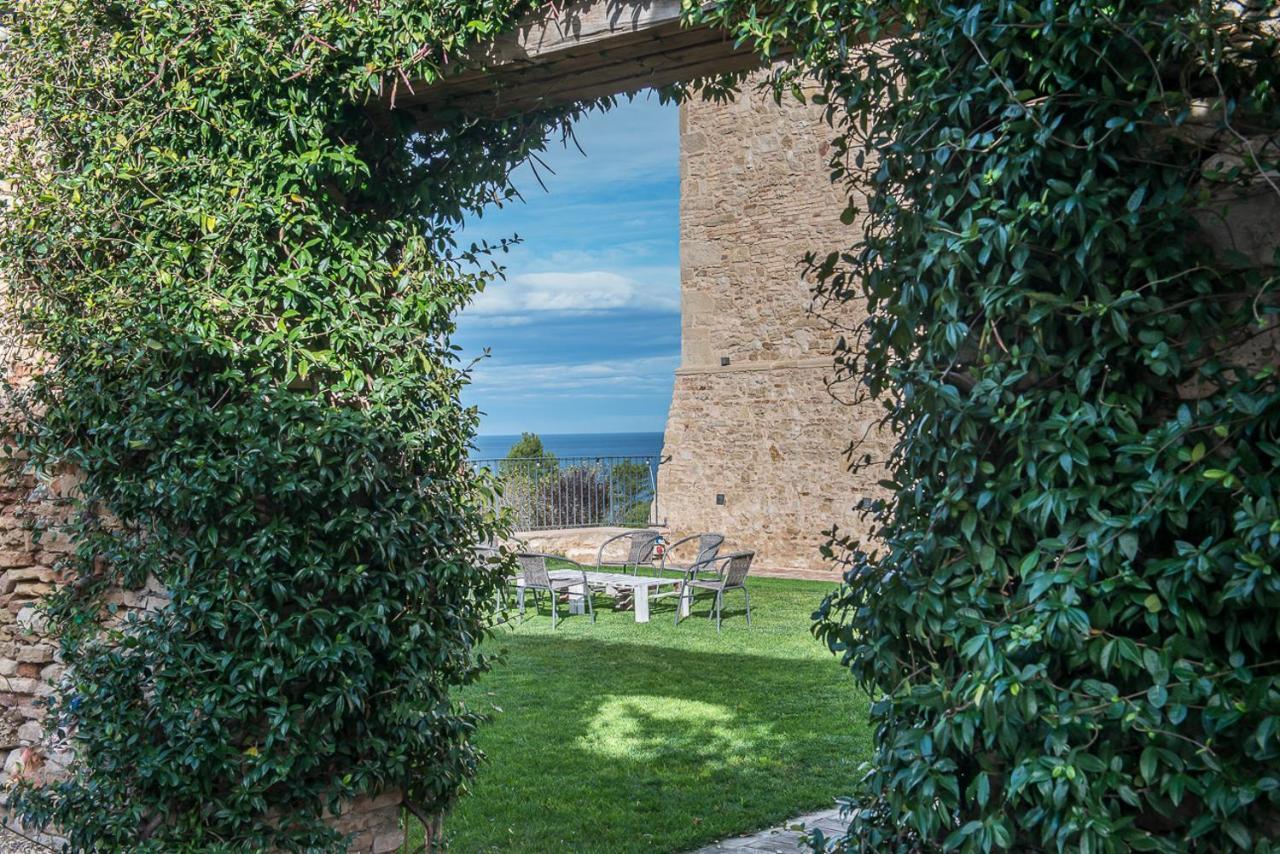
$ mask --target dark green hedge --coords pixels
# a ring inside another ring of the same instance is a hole
[[[1274,338],[1255,338],[1276,321],[1276,257],[1243,259],[1210,247],[1204,226],[1250,180],[1255,234],[1276,238],[1277,168],[1280,70],[1276,4],[1152,0],[779,2],[721,2],[713,12],[745,37],[796,43],[840,137],[832,169],[866,198],[860,236],[845,253],[813,259],[822,297],[869,302],[870,318],[839,352],[843,378],[884,402],[896,445],[883,485],[892,498],[869,508],[879,541],[857,544],[836,533],[836,552],[846,555],[845,587],[818,611],[817,631],[873,695],[877,753],[855,796],[848,844],[866,850],[1272,850],[1280,833],[1280,398]]]

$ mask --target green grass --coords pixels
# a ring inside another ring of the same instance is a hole
[[[730,594],[722,634],[705,615],[705,599],[678,628],[673,626],[674,598],[658,600],[650,624],[635,624],[631,612],[612,612],[609,598],[597,597],[597,624],[584,615],[567,617],[552,631],[546,597],[541,613],[502,631],[492,647],[506,650],[505,661],[463,696],[471,706],[495,715],[478,739],[488,758],[471,793],[464,797],[444,824],[450,851],[579,852],[684,851],[721,838],[765,828],[803,812],[830,806],[834,796],[847,792],[871,749],[865,698],[809,631],[810,613],[830,584],[772,579],[751,580],[753,627],[746,628],[740,594]]]

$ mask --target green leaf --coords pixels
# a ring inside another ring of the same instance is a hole
[[[1121,535],[1118,539],[1118,545],[1121,552],[1127,559],[1131,561],[1135,559],[1137,555],[1139,542],[1138,537],[1135,533],[1128,532]]]
[[[1150,785],[1156,782],[1156,772],[1158,761],[1158,752],[1156,748],[1152,746],[1148,746],[1142,750],[1139,765],[1140,772],[1145,781]]]
[[[1241,823],[1235,820],[1230,820],[1224,824],[1224,829],[1233,842],[1240,848],[1246,850],[1250,849],[1253,843],[1252,836],[1249,830]]]

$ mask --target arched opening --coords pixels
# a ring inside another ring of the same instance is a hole
[[[463,235],[493,242],[518,232],[524,242],[503,258],[508,281],[493,286],[462,314],[458,341],[469,356],[492,348],[492,358],[478,365],[469,399],[486,411],[476,455],[506,477],[508,507],[517,512],[516,549],[562,555],[593,568],[601,541],[639,519],[603,519],[604,500],[578,481],[565,501],[565,512],[545,512],[566,474],[609,456],[603,443],[573,448],[555,430],[610,433],[640,417],[661,423],[649,524],[671,540],[700,533],[724,533],[728,551],[750,549],[759,557],[754,573],[792,577],[752,579],[757,621],[748,629],[743,601],[730,603],[724,633],[735,632],[734,652],[726,656],[713,622],[672,623],[679,605],[668,596],[641,609],[623,596],[596,596],[594,623],[567,597],[558,624],[545,603],[507,641],[510,661],[464,697],[521,713],[499,715],[480,740],[492,757],[475,795],[463,801],[444,827],[457,847],[486,847],[504,821],[530,851],[595,834],[597,845],[621,851],[642,835],[658,850],[680,850],[713,828],[723,836],[759,825],[765,812],[793,815],[829,804],[843,769],[817,769],[799,757],[819,748],[821,721],[854,721],[837,739],[847,756],[864,751],[864,698],[848,691],[807,634],[813,604],[827,588],[795,578],[835,579],[819,552],[829,528],[853,522],[853,505],[875,488],[858,491],[839,451],[861,425],[850,425],[851,410],[831,395],[832,345],[842,331],[838,317],[813,305],[801,259],[810,251],[839,248],[848,237],[828,169],[830,129],[813,106],[757,92],[751,79],[739,98],[693,100],[664,115],[652,101],[626,103],[578,122],[585,159],[573,147],[543,155],[515,175],[524,198],[469,224]],[[416,103],[480,116],[593,95],[628,93],[652,82],[759,65],[717,33],[686,32],[673,47],[664,41],[675,24],[644,17],[664,4],[581,4],[493,49],[492,91],[464,70]],[[634,192],[642,184],[668,186],[678,160],[678,189],[637,222],[641,235],[656,227],[668,252],[678,242],[677,272],[658,262],[635,274],[627,204],[600,204],[579,183]],[[651,124],[675,120],[678,142],[656,167],[641,132],[622,139],[594,133],[652,110]],[[504,460],[524,432],[539,433],[556,460]],[[558,793],[544,802],[540,821],[523,823],[506,805]],[[604,236],[564,247],[566,229]],[[631,397],[619,387],[649,385],[660,394]],[[534,734],[553,728],[563,740],[547,745]],[[734,803],[731,791],[752,791],[750,804]],[[874,415],[854,409],[853,420],[870,425]],[[698,780],[712,774],[725,785],[706,788]],[[568,686],[550,676],[573,671]],[[548,43],[568,54],[549,59]],[[602,263],[611,254],[631,267]]]
[[[662,427],[661,468],[655,467],[650,524],[665,526],[673,538],[697,532],[722,532],[733,547],[755,549],[765,572],[831,578],[821,548],[831,527],[858,530],[854,504],[879,494],[876,474],[850,475],[840,449],[870,431],[878,415],[867,406],[844,406],[829,390],[832,345],[856,320],[856,309],[815,307],[801,267],[806,253],[837,250],[846,244],[848,226],[837,219],[844,202],[828,176],[830,130],[822,122],[820,109],[788,98],[779,103],[757,91],[748,79],[739,98],[691,99],[679,107],[679,268],[681,343],[672,404]],[[587,97],[619,95],[724,72],[763,71],[749,45],[736,44],[711,28],[682,29],[678,3],[586,2],[547,12],[481,50],[441,81],[402,99],[396,108],[420,112],[424,121],[448,115],[498,116]],[[505,384],[529,395],[537,375],[517,376],[521,365],[501,352],[510,342],[494,323],[537,323],[534,310],[515,321],[509,312],[536,302],[569,304],[595,286],[605,301],[633,301],[640,313],[670,299],[670,278],[657,285],[624,276],[601,280],[602,269],[559,271],[512,266],[513,280],[480,297],[473,312],[489,315],[495,360],[477,371],[478,389]],[[562,489],[573,512],[546,512],[541,501],[523,514],[525,532],[619,523],[589,485],[577,483]],[[649,348],[619,360],[597,355],[599,369],[621,383],[656,382],[663,363],[672,353]],[[604,144],[579,179],[605,185],[645,161],[625,146]],[[524,427],[497,417],[504,438],[477,453],[483,460],[505,455]],[[536,542],[588,557],[584,538],[570,530],[555,539],[540,534]],[[527,214],[537,233],[518,253],[549,237],[557,205],[550,201],[545,219]],[[603,407],[590,433],[620,430],[619,401]],[[555,375],[556,393],[544,395],[545,407],[565,398],[577,379],[571,369]],[[611,250],[626,252],[625,215],[607,217],[616,230],[605,238]],[[556,176],[548,176],[550,196],[531,188],[536,205],[555,199]],[[482,236],[503,238],[502,213]],[[468,333],[464,313],[464,340],[472,352],[486,342]],[[567,346],[566,338],[544,337],[547,352]],[[639,437],[628,453],[644,456]],[[536,480],[541,468],[536,462],[525,466]],[[643,324],[623,334],[647,336]]]
[[[513,515],[517,539],[550,551],[664,521],[656,490],[665,421],[680,350],[679,173],[678,107],[649,90],[608,110],[593,110],[576,123],[573,138],[554,145],[517,169],[511,180],[520,195],[504,204],[495,203],[463,229],[459,240],[497,245],[515,236],[520,241],[495,258],[506,267],[506,278],[491,283],[459,317],[458,343],[466,362],[477,359],[464,401],[482,411],[472,464],[495,472],[503,482],[502,506]]]

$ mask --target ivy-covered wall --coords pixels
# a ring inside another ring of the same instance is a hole
[[[30,755],[7,799],[11,814],[61,834],[73,849],[343,848],[351,826],[326,817],[354,801],[396,810],[402,792],[424,814],[440,814],[465,786],[479,758],[469,736],[480,720],[449,694],[488,668],[481,649],[502,571],[476,559],[472,546],[504,531],[491,509],[491,486],[464,464],[477,413],[457,403],[468,374],[449,344],[453,314],[494,276],[485,247],[457,247],[450,236],[461,215],[507,193],[506,174],[572,110],[425,133],[386,105],[392,88],[431,78],[446,58],[527,13],[532,3],[306,2],[203,0],[147,3],[25,1],[6,8],[0,104],[11,139],[4,177],[11,193],[0,228],[7,330],[37,344],[45,358],[29,383],[6,385],[6,442],[25,466],[10,506],[65,474],[76,480],[55,532],[32,532],[31,566],[62,581],[36,613],[10,573],[6,603],[41,625],[58,648],[46,721],[54,742],[70,738],[78,760],[53,784]],[[154,608],[121,608],[149,590],[162,593]]]
[[[42,612],[67,667],[49,713],[85,757],[59,786],[19,785],[9,803],[32,823],[57,827],[77,849],[342,848],[324,807],[401,788],[425,813],[442,813],[475,771],[474,717],[449,692],[485,671],[481,647],[500,573],[474,559],[471,547],[504,528],[462,457],[477,416],[456,403],[466,374],[449,345],[453,313],[491,278],[485,251],[454,245],[456,220],[507,190],[506,173],[573,111],[424,131],[383,106],[399,86],[431,79],[448,57],[520,18],[533,3],[310,0],[23,0],[5,10],[12,33],[0,67],[0,109],[19,126],[0,243],[12,318],[51,358],[32,384],[9,398],[21,415],[7,437],[39,477],[78,472],[64,583]],[[1280,61],[1275,2],[891,2],[723,2],[687,7],[691,18],[721,22],[765,51],[785,41],[800,57],[777,90],[811,75],[834,128],[832,172],[855,199],[843,221],[863,223],[844,250],[812,258],[821,297],[867,303],[867,322],[837,350],[841,371],[881,405],[897,441],[867,542],[846,541],[845,587],[821,605],[817,631],[875,699],[876,759],[851,795],[850,848],[893,849],[1270,850],[1280,790],[1280,579],[1280,388],[1259,344],[1275,322],[1276,257],[1223,256],[1212,238],[1224,193],[1275,193]],[[113,590],[140,590],[154,579],[169,598],[159,610],[111,611]]]
[[[1275,334],[1278,256],[1267,242],[1224,254],[1214,220],[1235,203],[1264,213],[1238,218],[1249,231],[1275,214],[1260,194],[1277,198],[1280,52],[1277,3],[1187,2],[842,2],[739,4],[725,0],[710,12],[745,38],[789,40],[801,54],[796,76],[816,75],[838,137],[832,175],[867,200],[845,211],[864,226],[846,249],[813,259],[823,296],[868,302],[869,317],[838,354],[842,372],[880,403],[897,440],[885,484],[892,498],[869,508],[873,537],[833,543],[848,551],[844,587],[819,609],[817,631],[873,698],[876,754],[851,789],[848,846],[861,850],[1273,850],[1280,799],[1280,578],[1280,381],[1267,337]]]

